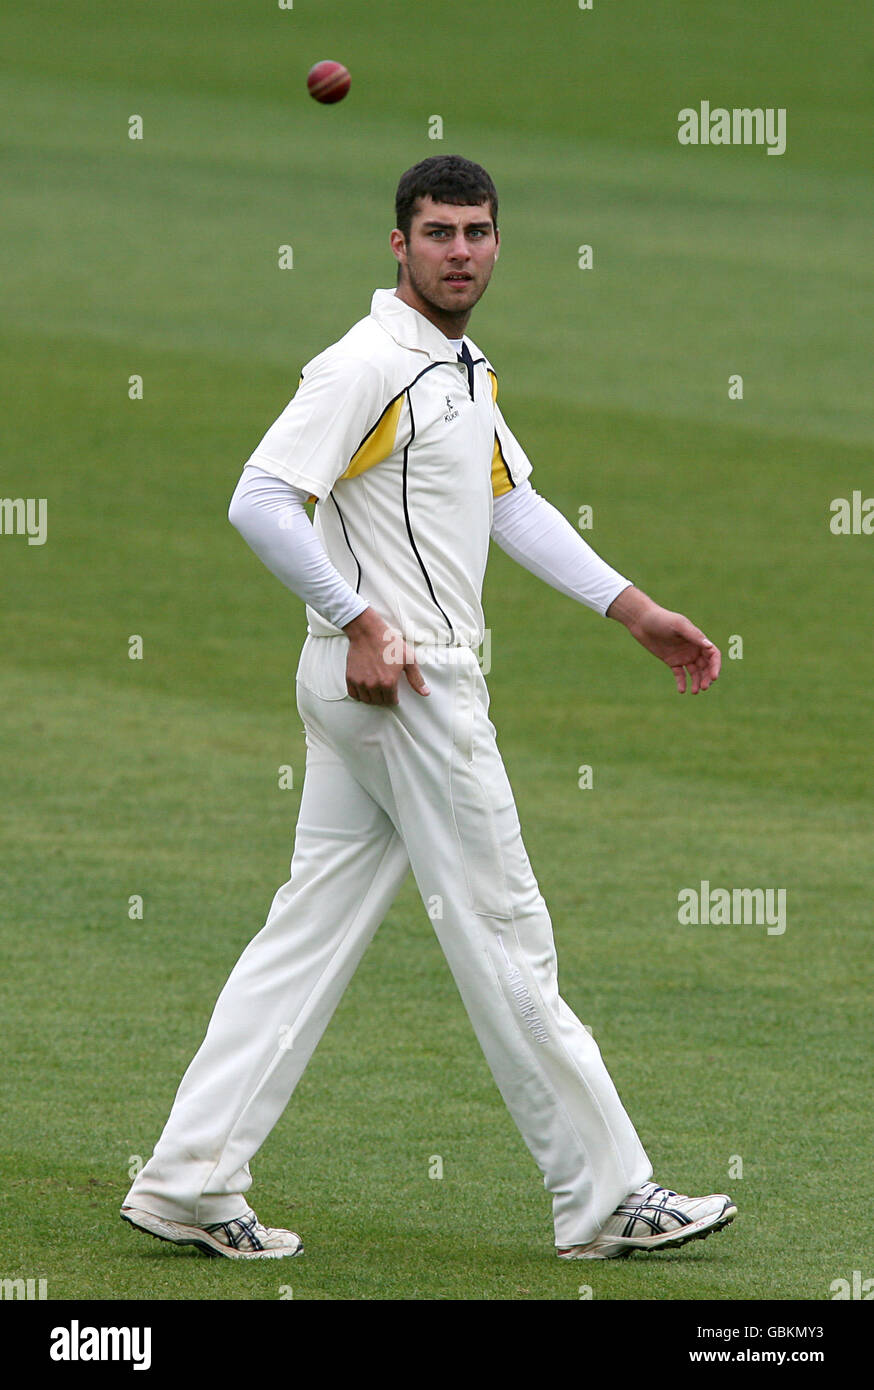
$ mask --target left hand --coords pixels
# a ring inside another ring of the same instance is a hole
[[[692,694],[707,690],[718,677],[721,669],[721,653],[705,634],[681,614],[660,607],[632,585],[618,596],[608,610],[608,616],[621,620],[639,643],[670,667],[674,675],[679,693],[684,694],[687,688],[687,673],[690,680]]]

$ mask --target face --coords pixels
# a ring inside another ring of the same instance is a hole
[[[402,268],[399,288],[414,306],[434,318],[459,316],[466,318],[487,287],[499,251],[499,234],[493,224],[489,204],[460,206],[434,202],[430,196],[418,200],[407,242],[398,228],[391,233],[391,246]]]

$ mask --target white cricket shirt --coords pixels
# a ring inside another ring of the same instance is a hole
[[[464,338],[472,363],[470,370],[438,328],[387,288],[374,292],[370,314],[304,367],[298,391],[247,461],[304,490],[317,500],[313,525],[332,563],[349,584],[411,642],[478,646],[483,639],[482,585],[488,552],[493,500],[522,482],[531,472],[531,463],[505,423],[497,404],[497,377],[489,361],[469,338]],[[340,631],[308,606],[308,631],[314,636],[335,636]]]

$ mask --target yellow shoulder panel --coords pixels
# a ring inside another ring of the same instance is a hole
[[[496,433],[492,462],[491,475],[493,497],[501,496],[513,489],[513,483],[505,460],[501,451],[499,439]]]
[[[352,458],[340,479],[347,479],[357,476],[389,456],[394,448],[398,425],[405,395],[401,395],[388,405],[373,430],[369,433]]]
[[[491,470],[491,476],[493,496],[498,497],[512,490],[514,485],[500,447],[500,443],[496,431]],[[496,403],[498,387],[497,377],[492,370],[488,369],[491,384],[493,403]]]

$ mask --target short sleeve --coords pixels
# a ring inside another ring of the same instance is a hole
[[[328,353],[316,358],[304,368],[298,390],[247,461],[320,499],[327,497],[357,451],[379,420],[383,409],[385,389],[381,372],[366,360]]]
[[[506,424],[499,408],[495,404],[495,444],[492,471],[493,497],[500,496],[528,478],[532,471],[532,466],[526,454]]]
[[[495,435],[491,473],[493,497],[500,497],[528,478],[532,471],[532,466],[526,454],[506,424],[497,401],[498,384],[496,375],[490,367],[488,371],[490,380],[494,407]]]

